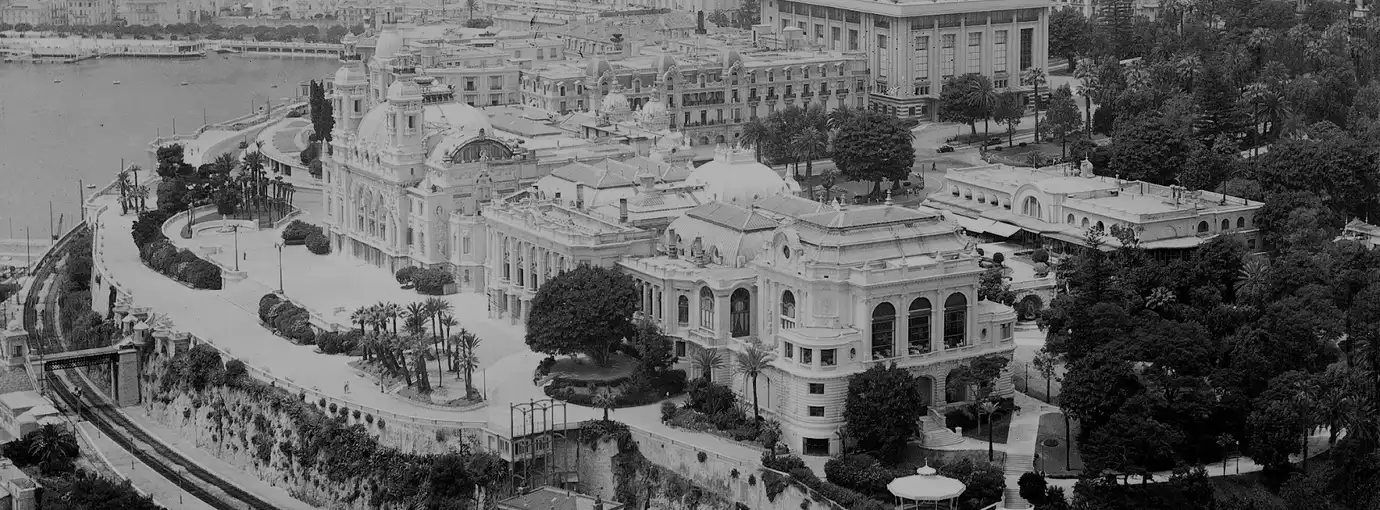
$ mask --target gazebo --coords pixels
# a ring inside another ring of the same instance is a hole
[[[965,490],[965,484],[955,479],[938,475],[937,470],[927,465],[917,470],[917,474],[894,479],[886,487],[895,497],[898,510],[920,510],[929,509],[936,510],[956,508],[955,501]]]

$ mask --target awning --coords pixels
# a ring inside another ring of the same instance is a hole
[[[1017,226],[1002,222],[993,221],[990,226],[987,226],[987,232],[1003,237],[1011,237],[1021,230],[1021,228]]]
[[[986,232],[989,226],[993,224],[993,221],[985,219],[973,219],[957,215],[953,216],[957,223],[971,234],[980,234]]]

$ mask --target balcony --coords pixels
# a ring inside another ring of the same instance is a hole
[[[828,89],[821,89],[817,92],[817,96],[821,97],[825,97],[829,95],[829,93]]]
[[[835,93],[839,95],[844,95],[848,93],[850,91],[846,88],[840,88],[835,90]]]
[[[753,104],[759,103],[761,100],[761,96],[751,95],[753,96],[748,96],[747,101],[748,103]]]
[[[796,94],[794,93],[785,93],[783,97],[787,100],[792,100],[796,98]]]
[[[766,100],[769,101],[775,101],[779,99],[780,98],[776,95],[772,94],[766,96]]]

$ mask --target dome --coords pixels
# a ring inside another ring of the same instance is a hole
[[[627,97],[621,92],[614,91],[606,95],[602,100],[600,112],[607,114],[617,114],[629,112],[629,102]]]
[[[664,103],[659,100],[653,100],[643,105],[640,110],[644,116],[649,118],[656,116],[667,114],[667,108]]]
[[[463,103],[438,103],[423,106],[423,126],[427,134],[447,130],[451,131],[450,136],[458,136],[467,139],[478,135],[481,130],[488,134],[494,132],[486,113],[476,108]],[[361,121],[358,130],[358,139],[362,144],[374,143],[379,149],[389,144],[386,125],[389,108],[388,104],[381,104],[372,108]]]
[[[590,59],[587,68],[587,76],[598,78],[606,72],[611,71],[611,66],[607,60],[602,57],[597,56]]]
[[[656,68],[658,73],[663,73],[670,68],[677,64],[675,58],[670,55],[664,54],[656,58]]]
[[[400,76],[389,86],[385,97],[389,102],[396,101],[419,100],[422,98],[422,84],[419,83],[420,77]]]
[[[729,50],[722,55],[722,69],[726,72],[735,64],[740,63],[742,60],[741,56],[734,50]]]
[[[336,72],[334,76],[334,84],[338,87],[352,85],[363,85],[367,84],[367,78],[361,68],[355,65],[343,65]]]
[[[706,197],[710,200],[725,202],[742,207],[750,207],[753,202],[766,197],[791,193],[798,190],[798,184],[787,181],[770,168],[756,161],[753,152],[737,149],[721,149],[716,152],[715,159],[694,170],[685,181],[687,185],[704,187]]]
[[[384,26],[383,30],[376,42],[375,48],[374,57],[381,60],[386,60],[396,55],[403,49],[404,41],[402,36],[393,25],[389,24]]]

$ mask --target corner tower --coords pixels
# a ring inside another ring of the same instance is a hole
[[[357,51],[358,37],[348,32],[342,40],[343,48],[340,57],[341,68],[335,73],[335,102],[334,106],[335,128],[332,134],[334,139],[350,138],[354,135],[369,106],[368,95],[369,83],[363,67],[361,57]]]

